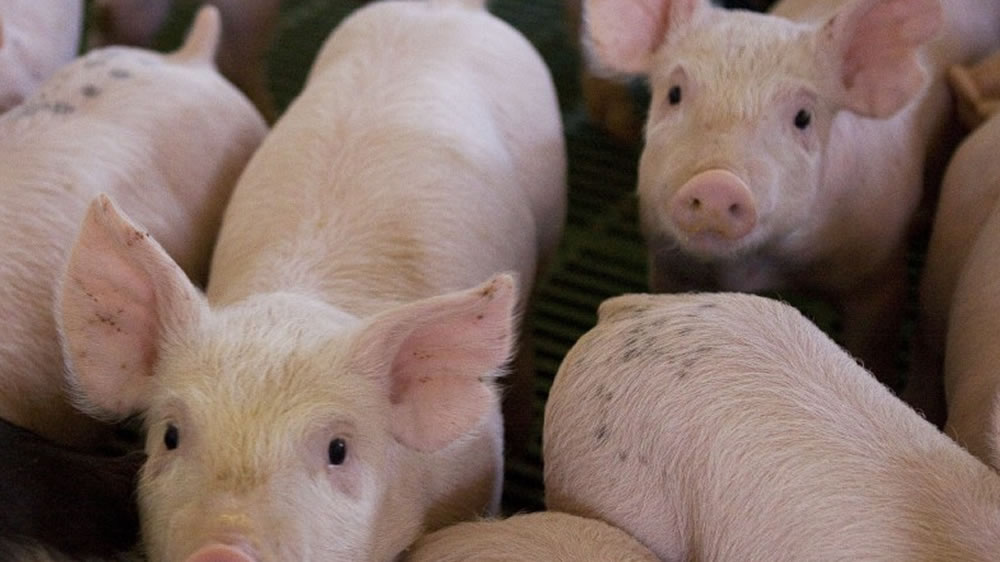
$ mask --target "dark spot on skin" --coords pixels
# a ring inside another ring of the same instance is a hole
[[[688,372],[685,368],[681,370],[677,371],[676,375],[678,379],[683,379],[687,376]]]
[[[677,332],[677,336],[680,337],[685,337],[691,334],[692,333],[692,329],[688,327],[683,327],[685,328],[680,328]]]
[[[638,345],[638,341],[630,340],[625,343],[625,349],[622,355],[622,362],[630,362],[637,358],[641,355],[641,350]]]
[[[628,455],[626,451],[619,451],[618,453],[618,457],[619,461],[624,462],[628,459]]]
[[[97,311],[96,315],[97,319],[102,323],[107,324],[112,327],[116,326],[116,322],[112,316],[108,314],[103,314]]]
[[[123,370],[127,370],[127,364],[123,362],[123,363],[120,364],[120,369]]]
[[[424,384],[430,382],[431,378],[432,377],[426,376],[422,376],[417,379],[419,383]]]
[[[484,314],[479,314],[476,316],[476,320],[482,320],[484,318]]]
[[[100,93],[100,89],[96,86],[92,84],[88,84],[81,89],[81,93],[86,97],[92,98],[98,96]]]
[[[640,465],[647,466],[649,463],[649,458],[645,456],[640,454],[638,457],[638,461]]]
[[[603,444],[607,439],[607,425],[602,425],[598,427],[595,436],[599,444]]]
[[[119,68],[115,68],[110,71],[110,76],[117,79],[125,79],[131,77],[131,73],[127,70]]]
[[[76,110],[74,106],[64,103],[56,103],[51,106],[51,112],[58,114],[67,114],[71,113]]]
[[[717,307],[716,304],[712,303],[701,303],[698,308],[703,310],[712,309]]]

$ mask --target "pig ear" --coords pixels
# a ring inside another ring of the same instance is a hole
[[[214,66],[217,51],[220,40],[221,26],[221,18],[218,8],[211,4],[200,7],[183,44],[174,55],[179,58],[195,62]]]
[[[511,355],[514,306],[516,295],[514,279],[509,275],[500,275],[473,289],[423,300],[376,316],[357,341],[362,347],[354,357],[354,367],[385,382],[392,409],[391,430],[395,438],[404,445],[422,451],[433,451],[445,446],[472,429],[496,403],[497,397],[492,380]]]
[[[597,64],[612,71],[631,74],[648,73],[652,56],[667,36],[691,22],[699,8],[703,6],[703,0],[585,0],[584,5],[585,34],[584,43]]]
[[[940,0],[857,0],[829,20],[823,29],[821,42],[828,43],[821,48],[821,53],[828,52],[834,55],[834,73],[844,106],[854,112],[868,117],[881,118],[889,117],[908,103],[926,84],[926,73],[919,60],[919,48],[933,38],[941,27],[943,15]]]
[[[56,311],[72,385],[83,401],[82,406],[97,413],[119,418],[146,408],[150,384],[162,336],[193,322],[204,304],[201,296],[179,267],[150,235],[123,216],[110,199],[102,193],[90,205],[68,262]]]

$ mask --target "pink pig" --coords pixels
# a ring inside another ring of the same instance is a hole
[[[111,48],[93,52],[55,73],[35,95],[0,119],[0,224],[5,236],[0,251],[0,368],[0,417],[67,445],[94,446],[105,438],[105,425],[82,415],[69,404],[64,383],[64,367],[53,310],[56,286],[89,202],[100,192],[106,192],[147,225],[188,275],[203,283],[224,206],[237,177],[266,132],[265,124],[248,100],[218,74],[211,62],[218,36],[218,14],[212,8],[201,13],[183,48],[168,56],[130,48]]]
[[[521,514],[502,520],[491,520],[460,523],[424,536],[401,557],[400,562],[582,562],[586,561],[607,562],[659,562],[655,555],[627,534],[601,521],[553,511]]]
[[[599,307],[599,323],[571,348],[554,380],[544,418],[544,463],[547,508],[604,520],[635,537],[663,560],[766,561],[841,560],[888,561],[992,561],[1000,548],[1000,477],[904,404],[792,306],[748,294],[709,293],[676,295],[631,295],[608,300]]]
[[[996,113],[965,140],[956,152],[945,174],[921,283],[920,331],[914,355],[921,362],[914,366],[905,394],[935,421],[947,418],[946,431],[971,452],[995,467],[1000,468],[1000,378],[997,374],[1000,348],[996,341],[1000,315],[1000,287],[996,278],[1000,267],[997,250],[1000,245],[1000,165],[997,150],[1000,145],[1000,113]]]
[[[705,289],[755,291],[798,289],[834,300],[842,313],[844,346],[887,381],[892,381],[905,285],[905,250],[912,219],[921,201],[925,158],[946,127],[951,104],[942,76],[947,64],[972,59],[1000,44],[1000,4],[993,0],[783,0],[768,14],[721,10],[701,0],[587,0],[584,5],[590,46],[595,61],[610,71],[648,75],[653,93],[639,173],[640,216],[649,251],[652,290],[663,292]]]
[[[281,0],[212,0],[212,4],[221,11],[223,32],[218,54],[218,65],[221,72],[245,92],[270,122],[277,116],[267,77],[266,55],[274,36]],[[169,14],[173,2],[169,0],[94,0],[94,11],[97,24],[89,40],[93,45],[120,44],[150,47]]]
[[[63,65],[69,63],[77,54],[83,22],[83,0],[2,0],[0,4],[0,112],[4,112],[19,104],[34,92],[47,78]]]
[[[81,231],[64,284],[60,318],[75,387],[95,409],[116,417],[143,411],[148,432],[147,455],[138,493],[145,544],[151,561],[391,560],[423,532],[497,510],[502,474],[502,422],[495,379],[507,364],[537,264],[556,249],[565,212],[565,148],[554,87],[544,62],[526,39],[474,1],[437,0],[429,2],[379,2],[361,9],[339,24],[318,55],[302,92],[272,130],[245,170],[226,210],[205,295],[200,294],[148,234],[105,199],[95,201]],[[514,278],[499,272],[514,271],[523,289],[515,292]],[[122,332],[111,330],[101,317],[110,317]]]

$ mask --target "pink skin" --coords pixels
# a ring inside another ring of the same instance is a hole
[[[189,557],[186,562],[253,562],[254,558],[246,554],[243,549],[238,549],[228,545],[218,544],[211,544],[200,549]]]
[[[740,239],[751,232],[756,222],[756,211],[752,194],[744,182],[737,176],[725,170],[709,170],[696,175],[684,184],[669,201],[667,211],[679,229],[689,236],[689,242],[696,245],[706,245],[710,247],[716,241],[721,244]]]

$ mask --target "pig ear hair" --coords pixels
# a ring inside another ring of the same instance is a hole
[[[183,44],[174,55],[180,58],[214,66],[216,54],[220,40],[221,28],[221,18],[218,8],[210,4],[206,4],[199,9]]]
[[[585,0],[583,5],[584,31],[583,42],[595,65],[617,73],[632,74],[644,74],[649,72],[651,57],[669,34],[673,33],[692,21],[696,13],[704,5],[704,0]]]
[[[192,322],[198,313],[201,296],[178,266],[149,234],[135,225],[119,211],[110,198],[102,193],[91,203],[68,261],[55,311],[69,372],[69,381],[80,401],[80,406],[94,414],[117,418],[145,409],[151,377],[162,336]]]
[[[822,30],[822,41],[830,41],[836,60],[834,71],[845,107],[861,115],[877,118],[888,118],[906,105],[926,85],[927,75],[919,60],[919,48],[935,37],[942,24],[943,16],[940,0],[857,0],[829,20]]]
[[[354,357],[356,367],[385,382],[392,410],[391,430],[397,441],[413,449],[428,452],[438,450],[471,431],[499,401],[492,381],[508,361],[512,352],[516,293],[514,278],[504,273],[475,288],[423,300],[377,315],[357,341],[364,346]]]

